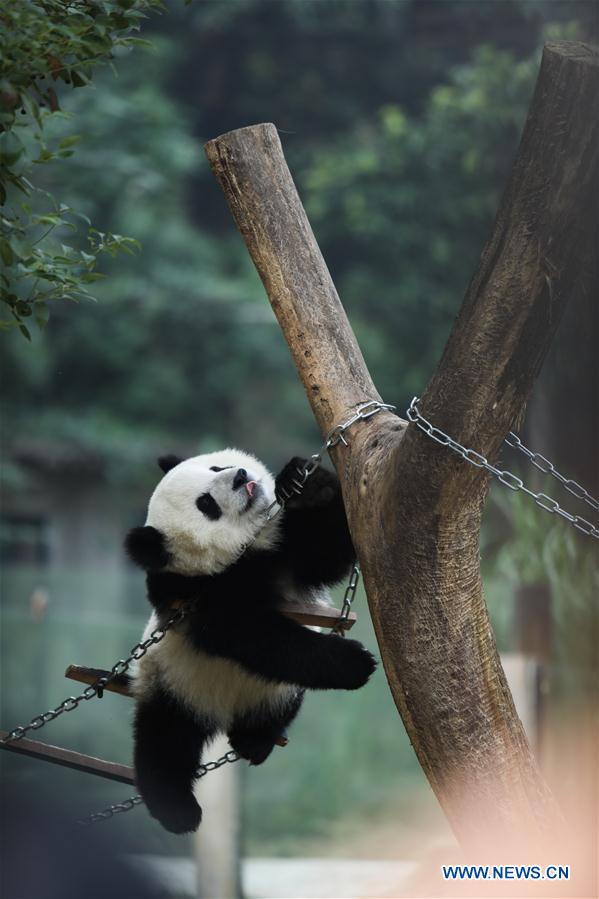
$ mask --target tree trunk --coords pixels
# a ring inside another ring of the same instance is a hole
[[[363,572],[368,600],[390,688],[424,772],[462,843],[473,847],[490,831],[507,846],[552,831],[561,817],[539,772],[520,723],[498,657],[484,599],[479,566],[480,519],[488,488],[488,476],[396,417],[384,412],[352,428],[349,447],[339,446],[331,453],[341,479],[351,532]],[[597,177],[597,119],[593,113],[599,74],[596,53],[581,43],[553,43],[545,48],[539,79],[514,167],[495,225],[440,362],[420,404],[424,415],[460,442],[495,460],[507,431],[516,425],[570,294],[593,289],[591,257]],[[207,155],[265,286],[323,433],[344,420],[358,402],[379,399],[289,174],[274,125],[258,125],[229,133],[206,144]]]

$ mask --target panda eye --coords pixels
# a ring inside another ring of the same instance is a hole
[[[197,498],[196,503],[197,508],[209,519],[215,521],[221,517],[222,511],[219,505],[209,493],[205,493]]]
[[[210,469],[211,471],[218,472],[232,468],[234,466],[227,466],[223,467],[215,466],[211,466]]]

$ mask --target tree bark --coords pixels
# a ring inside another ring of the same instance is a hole
[[[425,774],[463,845],[477,846],[490,829],[506,846],[553,831],[560,815],[533,758],[505,680],[490,627],[480,575],[479,550],[480,519],[488,488],[488,476],[391,414],[383,412],[351,429],[349,447],[338,446],[331,455],[340,475],[351,532],[362,567],[368,600],[390,689]],[[424,415],[463,444],[495,460],[507,431],[516,425],[570,294],[595,288],[592,260],[598,175],[596,101],[599,78],[596,53],[584,44],[559,42],[547,45],[522,140],[492,233],[440,361],[420,404]],[[222,136],[206,144],[208,158],[265,286],[323,434],[342,421],[360,401],[379,399],[297,194],[274,125],[255,125]]]

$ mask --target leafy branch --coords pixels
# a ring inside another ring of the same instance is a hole
[[[43,172],[38,167],[73,156],[81,135],[68,135],[47,144],[48,123],[70,117],[60,109],[60,94],[68,89],[89,86],[95,66],[111,64],[116,52],[149,43],[136,36],[148,11],[162,9],[161,0],[8,0],[0,13],[0,204],[0,257],[4,266],[0,279],[0,299],[8,309],[0,318],[0,331],[18,327],[27,340],[32,338],[25,320],[33,317],[41,329],[48,323],[50,301],[93,299],[88,287],[102,276],[96,270],[99,253],[133,252],[140,247],[135,239],[98,231],[85,216],[54,198],[43,186]]]

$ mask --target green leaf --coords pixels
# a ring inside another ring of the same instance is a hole
[[[80,256],[84,262],[88,265],[93,265],[96,261],[96,256],[85,252],[86,251],[80,250]]]
[[[34,310],[34,315],[36,323],[41,330],[45,329],[49,320],[50,312],[48,304],[42,301],[35,303]]]
[[[15,294],[3,289],[0,292],[0,299],[10,307],[13,308],[18,300],[18,298]]]
[[[31,316],[33,311],[31,305],[27,301],[23,300],[19,300],[16,304],[15,310],[18,315],[23,317],[27,317]]]
[[[81,140],[81,135],[71,135],[61,139],[58,145],[60,149],[67,149],[72,147],[76,144]]]
[[[56,154],[53,153],[45,147],[44,147],[41,152],[39,157],[33,161],[37,164],[42,164],[51,160],[54,159]]]
[[[102,274],[97,272],[91,272],[81,275],[79,280],[84,283],[90,283],[101,280],[106,276]]]
[[[7,166],[13,166],[19,159],[24,152],[25,148],[22,142],[14,132],[10,131],[5,131],[0,134],[0,164]]]
[[[124,39],[123,44],[126,46],[137,46],[151,49],[155,46],[152,42],[146,39],[135,37],[128,37]]]
[[[86,75],[79,71],[71,70],[71,79],[74,87],[81,87],[85,86],[89,84],[89,80]]]
[[[63,222],[62,218],[56,214],[44,214],[46,215],[36,216],[32,219],[33,224],[41,224],[58,225]]]
[[[0,238],[0,255],[4,263],[8,266],[12,265],[15,260],[15,256],[12,248],[8,241],[3,238]]]

